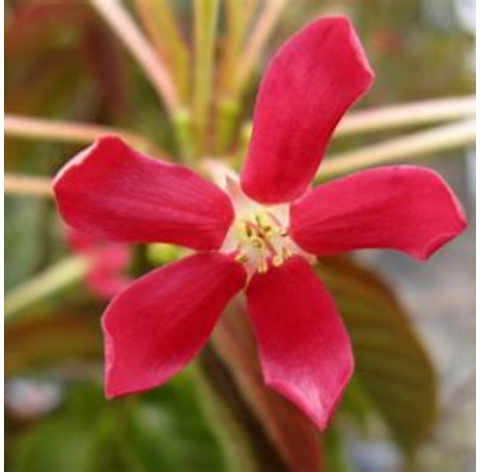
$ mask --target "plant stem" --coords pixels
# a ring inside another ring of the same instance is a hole
[[[224,0],[226,15],[226,33],[219,72],[217,104],[215,112],[215,118],[216,122],[215,131],[215,150],[217,154],[222,154],[227,148],[231,141],[235,130],[241,107],[238,97],[235,96],[235,80],[237,69],[237,65],[241,52],[247,24],[246,21],[249,13],[245,8],[245,2],[242,0]]]
[[[5,194],[9,194],[21,196],[49,198],[53,198],[52,186],[52,182],[50,179],[42,177],[32,177],[23,175],[11,174],[4,174],[4,190]]]
[[[92,4],[116,34],[123,44],[130,52],[144,71],[158,95],[163,101],[170,115],[174,115],[181,110],[181,103],[179,98],[177,89],[172,79],[171,72],[135,23],[129,13],[118,0],[91,0]]]
[[[241,109],[241,105],[237,99],[225,96],[220,98],[216,109],[216,135],[215,150],[216,154],[223,154],[229,147],[232,142],[237,126]]]
[[[241,161],[247,158],[250,142],[252,134],[252,128],[253,130],[252,122],[244,122],[241,127],[240,134],[239,143],[237,155],[238,160]]]
[[[377,131],[389,130],[397,128],[422,125],[431,123],[448,121],[458,119],[474,116],[476,112],[476,98],[469,96],[467,97],[449,98],[437,100],[431,100],[362,111],[356,112],[346,116],[340,123],[335,132],[335,137],[347,136]]]
[[[43,140],[51,142],[67,142],[83,144],[88,144],[102,136],[109,135],[117,135],[124,139],[131,145],[137,149],[144,151],[156,152],[164,158],[169,158],[166,152],[153,143],[138,135],[127,130],[94,124],[46,119],[7,114],[4,118],[4,129],[5,135],[18,138]]]
[[[246,27],[246,16],[244,0],[224,0],[226,15],[226,33],[222,55],[219,75],[219,86],[221,95],[225,95],[229,96],[233,91],[234,81],[236,74],[238,60],[242,50],[242,46]]]
[[[182,102],[186,103],[189,97],[189,51],[181,35],[170,5],[164,0],[136,0],[136,8],[148,34],[152,40],[159,54],[165,58],[171,69],[177,85]]]
[[[474,120],[470,120],[441,126],[369,146],[353,151],[332,155],[327,157],[316,177],[323,180],[328,179],[368,167],[394,162],[403,162],[421,157],[434,152],[458,148],[474,143],[476,139],[476,124]],[[4,185],[5,193],[22,196],[43,197],[53,197],[51,187],[52,183],[50,179],[39,177],[31,177],[6,173],[4,179]]]
[[[340,138],[347,136],[392,130],[401,128],[446,122],[452,120],[474,117],[476,112],[475,105],[475,97],[467,96],[468,97],[452,98],[416,102],[385,107],[368,109],[351,113],[343,118],[336,129],[333,138]],[[246,121],[243,126],[252,128],[252,122]]]
[[[4,306],[5,319],[10,319],[22,311],[24,311],[36,303],[62,290],[80,280],[85,276],[90,268],[90,261],[86,258],[82,256],[74,256],[63,260],[31,278],[5,295]]]
[[[219,7],[219,0],[194,0],[195,14],[195,57],[194,86],[193,107],[195,134],[197,149],[198,153],[203,153],[205,149],[206,134],[207,130],[209,107],[211,103],[213,84],[214,51],[215,47],[215,34],[218,17]]]
[[[281,14],[287,3],[285,0],[266,0],[264,8],[256,24],[252,33],[249,38],[239,62],[236,74],[236,93],[238,97],[241,94],[246,84],[252,73],[254,66],[259,62],[261,54]]]
[[[335,423],[330,425],[324,433],[322,437],[326,460],[328,466],[328,470],[338,472],[354,472],[350,464],[343,444],[342,437],[337,429]]]
[[[442,151],[460,147],[476,142],[476,123],[474,119],[441,126],[408,135],[361,148],[357,150],[332,155],[328,157],[321,167],[317,175],[318,178],[325,179],[348,173],[368,167],[393,162],[403,162],[421,157],[437,151]]]
[[[192,130],[192,117],[190,111],[186,109],[177,113],[173,116],[172,121],[176,135],[176,137],[179,147],[179,149],[184,161],[189,164],[193,164],[193,152],[194,154],[192,138],[193,135]]]

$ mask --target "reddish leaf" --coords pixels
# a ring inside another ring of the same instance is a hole
[[[307,418],[304,414],[288,401],[265,386],[261,373],[255,341],[248,320],[246,305],[244,298],[238,297],[225,312],[214,333],[213,340],[215,348],[229,369],[245,398],[265,428],[266,433],[277,447],[281,455],[293,470],[297,470],[305,472],[317,472],[324,470],[319,441],[319,434],[316,428]]]

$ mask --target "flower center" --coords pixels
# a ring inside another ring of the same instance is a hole
[[[300,255],[310,263],[315,263],[315,256],[306,252],[297,245],[289,235],[289,204],[282,204],[265,206],[251,199],[242,191],[236,174],[225,166],[214,160],[204,160],[204,168],[211,175],[213,179],[230,197],[235,213],[235,218],[228,232],[220,249],[225,254],[233,254],[236,260],[244,266],[249,276],[259,273],[265,273],[272,267],[282,266],[292,255]]]
[[[265,273],[271,267],[279,267],[294,254],[301,254],[308,257],[295,243],[290,237],[288,232],[289,222],[289,208],[287,204],[268,206],[264,206],[252,200],[244,194],[236,180],[228,178],[225,189],[231,198],[235,211],[235,219],[225,238],[221,251],[230,254],[235,254],[235,258],[238,262],[243,264],[251,276],[256,272]]]
[[[276,215],[275,213],[266,209],[254,213],[246,217],[237,218],[234,229],[234,236],[237,241],[237,251],[236,260],[242,263],[246,263],[253,268],[262,273],[266,272],[271,264],[278,267],[284,263],[293,253],[289,243],[288,233],[287,229]]]

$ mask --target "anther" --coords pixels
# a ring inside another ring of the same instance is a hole
[[[263,240],[257,237],[252,237],[251,239],[251,243],[254,248],[260,249],[264,247],[264,243]]]
[[[235,261],[241,263],[245,263],[249,261],[249,259],[247,255],[245,254],[239,254],[235,256]]]
[[[267,272],[268,268],[267,260],[263,259],[259,261],[257,268],[258,272],[262,274]]]
[[[282,255],[284,262],[292,256],[292,252],[289,249],[285,247],[283,247],[282,250]]]
[[[277,254],[273,259],[273,265],[276,267],[278,267],[282,265],[285,259],[281,255]]]
[[[265,235],[268,236],[272,233],[272,227],[268,225],[264,225],[263,227],[262,225],[262,229]]]
[[[246,234],[248,238],[251,238],[253,234],[253,232],[249,222],[247,220],[244,224]]]

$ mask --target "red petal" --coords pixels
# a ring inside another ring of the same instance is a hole
[[[369,248],[384,248],[402,251],[420,259],[425,259],[447,242],[462,232],[466,226],[466,221],[461,207],[450,189],[440,176],[433,171],[419,167],[396,166],[363,171],[318,187],[301,199],[292,204],[290,213],[291,235],[300,246],[307,251],[319,255],[328,255],[349,250]]]
[[[261,360],[264,377],[267,384],[293,402],[311,418],[321,430],[325,427],[352,373],[353,361],[349,338],[331,297],[305,260],[295,255],[279,268],[270,268],[266,274],[255,274],[247,290],[248,307],[259,346]]]
[[[116,137],[104,137],[79,154],[62,169],[56,178],[54,188],[60,213],[68,224],[95,237],[122,242],[162,242],[178,244],[195,249],[217,249],[221,245],[234,216],[232,205],[227,195],[218,188],[186,168],[152,159],[137,153]]]
[[[91,269],[87,275],[86,280],[92,292],[100,297],[109,299],[115,295],[122,289],[126,287],[132,280],[125,274],[131,261],[131,249],[127,244],[114,243],[98,239],[87,235],[67,225],[66,230],[66,239],[68,244],[73,252],[83,255],[89,258],[91,262]]]
[[[246,274],[242,266],[227,256],[217,253],[204,253],[194,255],[154,271],[141,278],[118,295],[107,308],[102,320],[105,338],[106,360],[106,392],[108,397],[137,392],[161,385],[181,369],[205,344],[221,312],[227,303],[245,284]]]
[[[275,56],[264,76],[257,99],[254,118],[254,128],[247,161],[241,176],[243,189],[252,198],[265,203],[277,203],[289,201],[301,195],[316,173],[331,136],[339,120],[347,110],[369,87],[373,79],[373,74],[350,22],[344,17],[334,17],[313,22],[287,42]]]
[[[100,240],[96,238],[90,236],[70,226],[65,226],[65,239],[69,248],[74,252],[80,253],[87,254],[98,249],[100,244],[105,244],[105,241]]]
[[[114,272],[106,271],[99,268],[96,268],[89,273],[86,280],[91,291],[97,296],[103,299],[109,299],[116,295],[123,289],[128,286],[131,281],[130,277]]]
[[[106,243],[96,251],[89,254],[92,260],[92,268],[87,277],[87,281],[90,288],[98,297],[109,299],[114,296],[131,283],[132,279],[126,274],[131,258],[130,248],[126,244]]]

